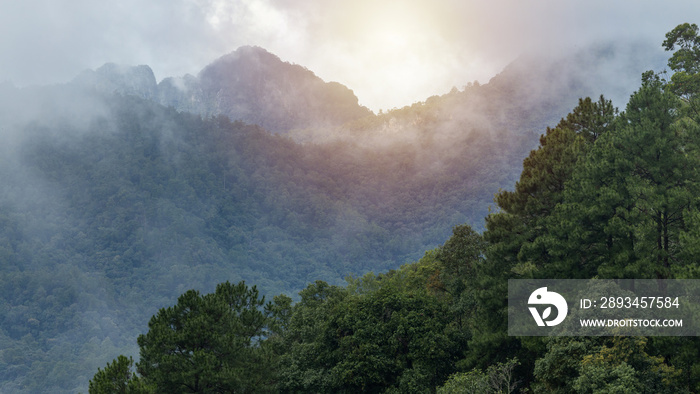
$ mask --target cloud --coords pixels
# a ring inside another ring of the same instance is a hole
[[[340,82],[354,90],[362,103],[374,109],[400,107],[477,79],[484,83],[522,52],[535,48],[556,51],[583,46],[592,41],[624,39],[634,37],[661,43],[664,34],[679,23],[688,22],[687,15],[700,15],[700,4],[694,1],[596,0],[581,2],[566,0],[509,0],[479,1],[447,0],[321,1],[267,0],[169,0],[137,1],[77,0],[61,3],[50,0],[30,0],[21,2],[3,2],[0,6],[0,23],[4,30],[0,43],[0,81],[9,80],[19,85],[61,82],[69,80],[85,68],[96,68],[107,62],[151,65],[158,79],[197,72],[212,60],[243,45],[260,45],[286,60],[307,67],[323,78]]]
[[[285,47],[269,48],[285,59],[291,59],[308,67],[324,78],[345,78],[339,81],[354,89],[363,103],[375,109],[398,107],[422,100],[433,94],[444,94],[453,86],[460,87],[475,79],[484,83],[521,54],[529,51],[560,52],[584,47],[593,42],[608,40],[618,41],[635,39],[650,40],[660,46],[664,34],[686,18],[700,10],[700,4],[690,1],[657,3],[650,1],[619,1],[595,0],[584,2],[553,0],[496,0],[492,1],[434,0],[383,1],[361,0],[351,2],[331,1],[307,3],[300,18],[298,3],[285,2],[286,6],[278,8],[290,13],[290,20],[300,21],[294,29],[305,29],[307,39],[293,46],[285,54]],[[391,42],[391,37],[382,36],[384,27],[404,34],[405,42]]]

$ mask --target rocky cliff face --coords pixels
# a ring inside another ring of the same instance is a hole
[[[83,86],[110,93],[115,92],[126,95],[132,95],[148,99],[156,99],[158,89],[154,73],[148,65],[130,66],[119,65],[112,63],[108,63],[95,70],[86,70],[74,79],[73,83]]]

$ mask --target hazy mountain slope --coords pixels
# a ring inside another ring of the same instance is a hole
[[[642,72],[649,70],[663,70],[666,58],[663,50],[647,42],[622,40],[581,47],[573,47],[564,52],[523,54],[485,84],[468,84],[443,95],[431,97],[422,102],[374,116],[360,119],[332,129],[311,128],[293,131],[291,135],[297,140],[318,142],[343,141],[370,148],[383,147],[396,140],[425,148],[426,141],[441,141],[445,147],[453,147],[456,140],[467,138],[473,130],[478,130],[502,141],[511,135],[543,134],[547,126],[553,126],[578,104],[578,98],[589,97],[596,99],[603,93],[615,106],[624,108],[629,96],[637,88]],[[530,147],[535,147],[537,143],[535,136]]]
[[[261,48],[245,46],[220,58],[204,68],[197,76],[169,77],[157,84],[151,68],[144,65],[135,67],[121,66],[109,63],[94,71],[88,70],[80,74],[73,82],[81,86],[106,93],[115,92],[150,99],[178,110],[210,116],[225,115],[231,119],[259,125],[272,132],[285,132],[295,128],[330,127],[373,114],[368,109],[359,105],[357,98],[351,90],[337,82],[325,82],[308,69],[285,62]]]
[[[259,285],[265,294],[293,293],[317,279],[338,283],[346,274],[386,270],[417,257],[444,239],[454,223],[478,221],[493,190],[504,184],[502,164],[481,167],[477,156],[446,163],[445,172],[420,175],[409,150],[376,154],[341,145],[304,146],[255,126],[231,122],[225,117],[206,120],[130,96],[106,96],[68,88],[9,93],[19,109],[43,96],[60,105],[36,109],[37,118],[12,128],[15,144],[10,155],[3,157],[0,215],[2,226],[0,339],[5,349],[1,380],[3,391],[53,392],[70,391],[87,382],[88,374],[119,353],[132,352],[135,344],[128,342],[158,308],[173,303],[176,297],[190,287],[210,291],[217,282],[244,280]],[[487,151],[499,148],[497,142],[490,141]]]
[[[210,292],[217,282],[245,280],[269,295],[284,292],[292,295],[308,283],[319,279],[339,283],[346,274],[388,270],[447,240],[453,226],[466,222],[479,229],[496,190],[513,186],[525,157],[547,125],[553,125],[577,103],[575,86],[587,75],[572,67],[573,80],[568,77],[566,62],[555,66],[566,84],[554,84],[541,64],[515,63],[489,83],[446,94],[387,114],[368,116],[344,87],[320,83],[309,70],[285,64],[260,49],[250,48],[255,56],[244,61],[230,54],[195,76],[156,85],[150,69],[109,66],[82,75],[75,84],[31,89],[0,88],[0,132],[5,143],[0,146],[0,312],[0,392],[70,392],[84,388],[95,370],[120,353],[134,352],[136,333],[145,331],[144,322],[162,306],[172,305],[178,295],[191,287]],[[307,128],[288,137],[221,116],[210,118],[212,103],[227,103],[220,108],[243,108],[273,125]],[[179,92],[190,92],[165,106],[158,104],[168,83]],[[286,121],[283,113],[296,105],[309,109],[304,116]],[[331,110],[319,103],[338,89]],[[342,127],[308,127],[347,121]],[[275,65],[258,69],[254,61]],[[292,69],[299,75],[282,79]],[[304,93],[289,100],[288,92]]]
[[[241,47],[236,51],[220,58],[203,69],[198,75],[199,82],[197,92],[201,92],[201,96],[193,99],[202,103],[204,107],[196,112],[208,115],[225,115],[232,119],[259,125],[270,131],[277,132],[306,127],[324,127],[337,125],[371,114],[369,110],[358,105],[358,99],[351,90],[336,82],[325,82],[303,67],[283,62],[276,56],[258,47]],[[161,104],[170,105],[170,97],[161,96]],[[161,92],[167,84],[173,80],[166,80],[161,85]]]
[[[158,89],[155,77],[150,67],[146,65],[134,66],[129,66],[119,65],[112,63],[108,63],[95,70],[85,70],[74,79],[73,83],[82,87],[95,90],[106,93],[117,93],[127,95],[132,95],[152,100],[157,98],[158,94]]]

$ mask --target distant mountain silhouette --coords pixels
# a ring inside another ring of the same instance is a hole
[[[445,94],[432,96],[423,101],[371,117],[367,117],[338,127],[295,130],[289,133],[295,140],[321,142],[342,141],[374,148],[384,148],[388,140],[417,145],[421,157],[427,157],[429,161],[443,160],[452,153],[460,155],[465,153],[458,148],[461,144],[476,144],[486,136],[504,145],[514,141],[527,146],[513,147],[518,152],[526,152],[537,145],[538,135],[544,133],[547,127],[553,127],[576,106],[580,98],[591,97],[595,100],[602,94],[620,108],[624,108],[628,98],[638,86],[642,73],[649,69],[662,70],[665,60],[664,52],[649,42],[621,42],[603,43],[571,49],[564,53],[528,53],[521,55],[485,84],[471,83]],[[512,171],[519,171],[522,157],[516,154]],[[426,149],[429,145],[438,146],[432,151]]]
[[[144,65],[134,67],[106,64],[95,71],[89,70],[82,73],[75,79],[75,83],[109,93],[115,92],[147,98],[176,109],[208,116],[226,115],[231,119],[259,125],[272,132],[281,133],[294,129],[335,126],[372,114],[370,110],[358,104],[358,99],[350,89],[337,82],[325,82],[306,68],[281,61],[278,57],[259,47],[244,46],[227,55],[223,56],[204,68],[197,76],[169,77],[157,84],[150,68]]]

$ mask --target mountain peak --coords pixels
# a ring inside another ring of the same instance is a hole
[[[110,93],[115,92],[126,95],[133,95],[148,99],[154,99],[157,95],[157,86],[155,77],[151,68],[147,65],[131,66],[121,65],[113,63],[107,63],[96,70],[86,70],[76,77],[72,82],[76,84],[93,88]]]
[[[203,69],[200,73],[204,73],[209,69],[219,67],[229,67],[233,65],[241,65],[245,64],[254,66],[262,64],[279,64],[288,63],[284,62],[277,56],[258,46],[242,46],[234,51],[220,57]]]
[[[244,45],[238,48],[234,51],[224,57],[230,56],[249,57],[257,57],[261,59],[275,60],[276,61],[283,62],[280,58],[272,53],[261,47],[257,46]]]
[[[334,126],[369,115],[371,111],[359,105],[358,100],[352,91],[343,85],[333,82],[325,82],[311,71],[301,66],[282,61],[279,57],[260,47],[254,46],[243,46],[232,52],[219,58],[201,70],[197,77],[197,84],[190,84],[188,91],[182,92],[183,96],[165,97],[165,104],[180,103],[186,106],[177,109],[192,110],[207,115],[226,115],[232,119],[260,125],[273,132],[286,132],[293,129]]]
[[[188,74],[183,77],[169,77],[157,84],[152,69],[147,66],[124,66],[109,62],[96,70],[87,70],[74,79],[73,83],[108,93],[115,92],[126,95],[133,95],[153,100],[176,109],[208,116],[225,115],[231,119],[259,125],[273,132],[285,133],[293,129],[303,129],[317,127],[333,127],[371,114],[370,110],[358,104],[358,99],[350,89],[336,82],[327,83],[304,67],[286,62],[263,48],[255,46],[244,46],[219,58],[201,70],[196,77]]]

